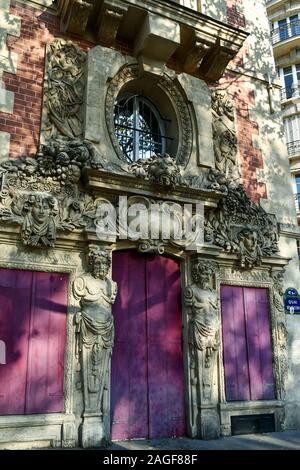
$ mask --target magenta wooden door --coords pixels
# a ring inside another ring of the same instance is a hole
[[[112,439],[150,438],[161,437],[183,436],[185,431],[184,381],[183,370],[181,303],[180,270],[177,261],[159,256],[144,256],[132,251],[121,251],[113,254],[113,278],[118,284],[118,296],[113,309],[116,333],[115,344],[112,357],[111,400]]]
[[[275,390],[272,365],[272,351],[269,316],[268,293],[267,289],[230,286],[221,286],[222,319],[226,397],[228,401],[245,400],[266,400],[275,398]]]
[[[64,363],[64,348],[66,332],[67,292],[68,275],[58,273],[47,273],[5,269],[0,269],[0,339],[6,343],[6,364],[0,365],[0,414],[4,415],[13,414],[25,414],[55,412],[62,412],[64,408],[63,391]]]

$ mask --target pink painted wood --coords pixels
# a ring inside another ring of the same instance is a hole
[[[68,275],[56,273],[52,274],[17,270],[3,269],[0,274],[0,336],[7,344],[7,362],[5,366],[0,365],[0,414],[13,414],[59,412],[63,411],[63,388],[64,348],[66,328],[67,296],[67,289]]]
[[[272,356],[271,339],[268,309],[268,296],[267,289],[257,288],[248,288],[244,290],[245,308],[245,313],[248,351],[250,392],[252,400],[269,399],[275,398],[274,383],[272,365]]]
[[[59,273],[51,273],[37,272],[34,277],[34,281],[32,287],[32,310],[30,328],[30,334],[28,362],[26,403],[25,410],[26,414],[53,412],[64,412],[64,395],[63,391],[64,379],[64,349],[66,334],[67,295],[68,279],[67,275]]]
[[[161,257],[143,256],[132,251],[114,252],[113,259],[113,279],[118,282],[119,292],[113,311],[115,319],[116,337],[112,360],[112,400],[111,404],[112,414],[112,439],[146,438],[180,436],[185,435],[184,390],[182,345],[180,272],[178,264],[173,260]]]
[[[0,269],[0,339],[6,344],[6,364],[0,364],[0,415],[23,414],[25,410],[26,377],[27,371],[28,347],[29,326],[30,320],[31,289],[33,273],[28,271],[22,271],[6,269]]]
[[[256,400],[271,399],[275,397],[275,392],[272,365],[272,354],[268,304],[268,289],[256,288],[248,288],[229,286],[222,286],[221,291],[223,339],[226,397],[228,401],[245,400]]]

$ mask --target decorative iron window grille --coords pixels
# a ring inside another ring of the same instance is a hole
[[[114,114],[114,123],[116,136],[123,152],[129,163],[132,163],[141,158],[145,159],[150,157],[154,154],[162,154],[166,152],[167,145],[167,141],[172,139],[166,136],[165,128],[167,120],[163,119],[154,105],[145,97],[138,95],[127,94],[122,96],[115,105]]]

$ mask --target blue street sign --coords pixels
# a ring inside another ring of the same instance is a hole
[[[289,288],[285,290],[284,298],[284,302],[285,312],[291,314],[300,314],[300,297],[297,290],[294,288]]]

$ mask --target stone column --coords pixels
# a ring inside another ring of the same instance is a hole
[[[103,446],[109,439],[109,430],[107,425],[109,410],[109,381],[111,357],[114,340],[114,327],[111,309],[117,295],[117,285],[110,277],[111,255],[109,251],[98,246],[90,246],[88,256],[88,271],[75,279],[73,286],[74,297],[80,301],[80,311],[76,317],[77,352],[80,359],[82,376],[84,408],[81,432],[81,444],[83,448]]]
[[[191,359],[191,389],[192,411],[193,415],[192,420],[194,428],[192,431],[194,437],[200,437],[203,439],[214,439],[219,437],[220,433],[220,425],[219,416],[217,411],[218,399],[217,364],[219,345],[219,338],[220,326],[218,313],[219,307],[219,303],[217,291],[213,288],[214,282],[214,275],[217,269],[217,264],[197,257],[193,262],[192,271],[192,284],[187,287],[184,294],[184,300],[188,310],[189,319],[188,323],[189,333],[189,344]]]

